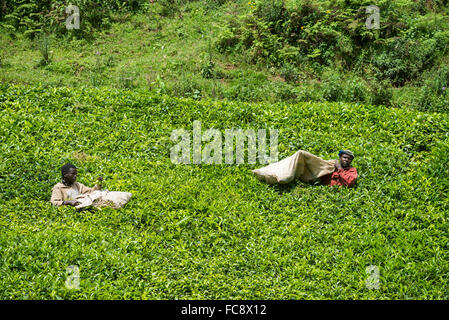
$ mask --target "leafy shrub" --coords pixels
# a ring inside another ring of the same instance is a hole
[[[296,82],[303,78],[303,74],[299,71],[297,67],[294,66],[289,63],[285,63],[281,68],[280,70],[280,74],[286,81],[291,82]]]
[[[274,33],[278,33],[282,32],[283,23],[288,19],[288,15],[284,0],[261,0],[256,2],[256,6],[254,10],[254,15],[270,25],[270,29],[274,29]]]
[[[361,103],[367,102],[369,94],[369,90],[367,85],[363,79],[357,76],[353,75],[347,75],[344,83],[342,89],[342,97],[340,101],[353,102],[363,102]]]
[[[444,112],[449,112],[449,66],[443,66],[429,73],[428,78],[425,79],[421,85],[421,87],[418,91],[417,100],[416,98],[415,106],[418,109],[423,111]]]
[[[440,178],[449,175],[449,145],[447,142],[448,141],[439,143],[433,151],[431,155],[429,160],[428,173],[430,175],[439,181],[441,188],[440,190],[446,194],[449,192],[449,180]]]
[[[1,84],[0,89],[0,196],[0,272],[3,276],[0,297],[6,299],[277,299],[291,298],[312,299],[448,299],[446,275],[449,271],[446,233],[449,204],[447,195],[449,115],[347,103],[257,103],[198,101],[169,97],[142,90],[119,90],[107,88],[48,88]],[[201,120],[202,132],[209,128],[278,129],[279,160],[303,148],[326,159],[335,159],[340,148],[351,148],[356,154],[353,164],[359,170],[359,183],[356,189],[333,188],[296,182],[286,186],[269,186],[256,180],[250,170],[262,165],[174,165],[170,160],[171,132],[182,127],[192,134],[193,120]],[[51,187],[60,180],[59,167],[69,161],[80,167],[78,181],[91,186],[98,174],[104,175],[106,189],[133,192],[131,202],[121,210],[108,209],[77,212],[70,208],[55,208],[48,203]],[[71,265],[79,265],[81,282],[78,291],[65,288],[66,268]],[[377,265],[381,273],[380,290],[367,290],[365,282],[368,265]]]
[[[409,81],[417,78],[422,71],[428,69],[433,66],[433,63],[439,54],[436,40],[432,39],[417,41],[408,40],[405,38],[398,38],[393,41],[392,40],[387,51],[375,57],[373,65],[378,69],[377,79],[389,79],[394,85],[404,85],[406,81]]]
[[[239,42],[239,37],[234,31],[232,27],[226,26],[226,27],[222,28],[221,32],[218,35],[217,39],[215,40],[215,44],[220,52],[225,52],[231,49],[236,46]]]
[[[227,2],[229,0],[211,0],[206,2],[206,7],[210,10],[216,10]]]
[[[36,33],[43,31],[41,27],[41,17],[38,12],[39,10],[39,5],[34,1],[20,0],[15,1],[7,2],[6,11],[6,15],[2,17],[2,21],[5,21],[0,24],[11,32],[13,32],[19,29],[19,27],[22,28],[25,34],[29,34],[32,36]]]
[[[202,96],[202,88],[200,84],[195,80],[194,80],[193,76],[189,76],[185,74],[183,74],[182,78],[178,81],[168,88],[166,92],[168,92],[173,95],[179,97],[183,97],[196,99],[200,99]]]
[[[320,89],[321,87],[323,98],[327,101],[338,101],[340,100],[343,87],[342,82],[342,76],[336,73],[331,73],[331,74],[327,76],[321,84]]]
[[[215,63],[213,62],[212,53],[212,49],[210,39],[208,42],[208,51],[204,58],[203,59],[200,67],[200,71],[202,76],[207,79],[215,78],[216,76],[215,67]]]
[[[182,5],[183,5],[189,2],[198,1],[196,0],[158,0],[160,1],[155,1],[154,5],[155,4],[160,7],[158,11],[160,15],[168,17],[172,17],[177,13],[180,11]],[[221,0],[212,0],[210,4],[209,5],[214,7],[213,4],[214,4],[220,1]]]
[[[179,7],[180,1],[176,0],[161,0],[163,1],[158,1],[158,2],[161,6],[160,14],[163,16],[172,16],[178,11]]]
[[[441,88],[438,93],[433,90],[430,83],[426,82],[419,90],[418,99],[416,105],[418,110],[433,112],[449,112],[449,93],[445,87]]]
[[[373,62],[374,67],[377,68],[378,71],[376,75],[377,79],[382,80],[388,80],[397,85],[402,85],[410,78],[406,76],[412,71],[410,69],[411,65],[406,63],[402,58],[397,56],[397,54],[393,52],[389,53],[385,52],[376,57]]]
[[[390,106],[393,98],[393,91],[391,87],[391,83],[386,80],[380,81],[374,80],[372,81],[371,81],[369,85],[371,90],[370,91],[371,93],[369,98],[367,102],[373,105],[379,105]]]
[[[214,68],[215,64],[211,60],[207,60],[202,63],[200,67],[200,71],[202,76],[207,79],[214,78]]]
[[[65,23],[66,15],[65,11],[68,4],[64,0],[50,1],[22,0],[7,1],[6,14],[0,21],[2,26],[11,31],[20,31],[33,37],[43,31],[59,34],[67,33]],[[88,0],[72,0],[71,4],[79,7],[81,19],[80,30],[71,30],[75,33],[87,37],[92,29],[104,27],[116,12],[136,12],[141,9],[146,1],[142,0],[121,1],[117,0],[96,1]]]

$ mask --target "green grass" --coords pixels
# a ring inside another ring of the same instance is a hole
[[[0,93],[0,299],[406,299],[448,299],[448,211],[448,115],[343,103],[254,104],[206,100],[180,99],[139,90],[128,91],[109,88],[47,88],[43,86],[1,85]],[[237,127],[254,129],[275,128],[279,130],[279,160],[302,148],[327,159],[335,158],[339,149],[349,148],[357,155],[353,163],[359,172],[359,183],[355,189],[341,189],[298,182],[285,186],[269,186],[258,181],[250,171],[262,165],[175,165],[170,162],[170,135],[173,129],[184,128],[191,132],[194,119],[201,121],[202,128],[228,129]],[[51,187],[59,181],[59,167],[68,160],[79,167],[79,181],[89,186],[94,184],[97,175],[103,175],[106,189],[133,192],[133,197],[125,208],[118,210],[108,209],[77,212],[72,208],[55,208],[49,202]],[[65,287],[66,267],[77,265],[80,271],[80,290],[70,290]],[[366,266],[376,265],[380,272],[380,289],[366,289]]]
[[[268,87],[273,85],[267,78],[269,73],[265,71],[252,71],[253,67],[243,62],[236,63],[237,58],[233,58],[214,52],[213,57],[217,72],[221,72],[223,77],[219,79],[205,79],[201,74],[201,66],[209,59],[208,46],[218,32],[225,16],[244,12],[246,8],[238,4],[228,3],[228,9],[218,10],[206,10],[201,2],[187,3],[185,8],[174,17],[162,17],[152,5],[148,13],[131,16],[124,21],[112,23],[108,30],[95,31],[91,40],[80,40],[51,36],[50,51],[51,63],[43,67],[38,65],[41,58],[37,42],[31,41],[20,34],[13,40],[3,33],[0,42],[4,49],[3,58],[4,62],[1,79],[2,83],[15,83],[28,84],[40,82],[52,86],[107,86],[119,88],[137,88],[152,89],[159,93],[169,93],[179,96],[194,96],[195,90],[200,91],[195,97],[208,96],[215,98],[226,98],[223,93],[229,89],[228,99],[238,95],[238,86],[245,82],[257,82],[250,87],[254,89],[261,85]],[[251,93],[262,100],[263,92]],[[237,75],[231,71],[236,68],[240,71]]]

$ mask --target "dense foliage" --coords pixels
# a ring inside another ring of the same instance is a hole
[[[94,28],[107,27],[112,17],[119,13],[136,12],[148,1],[138,0],[125,1],[113,0],[100,1],[84,0],[73,0],[69,1],[59,0],[54,1],[50,0],[14,0],[5,2],[0,19],[3,26],[11,32],[19,31],[34,37],[37,33],[44,32],[67,33],[64,23],[67,17],[66,10],[67,6],[71,4],[78,7],[82,16],[80,29],[76,31],[78,35],[84,36],[88,36]]]
[[[448,8],[440,4],[430,8],[423,6],[423,2],[409,1],[380,1],[375,3],[379,7],[380,29],[369,29],[366,25],[368,14],[364,12],[370,1],[311,1],[257,0],[248,14],[236,20],[230,21],[227,31],[221,38],[220,43],[224,50],[230,46],[246,47],[250,52],[250,57],[254,62],[265,61],[278,65],[289,63],[297,65],[305,61],[327,66],[335,66],[339,64],[344,68],[369,73],[373,72],[378,80],[389,79],[395,85],[401,85],[415,78],[424,70],[432,66],[437,58],[445,55],[449,49],[449,33],[447,29],[449,22],[444,16],[435,14],[445,12]]]
[[[250,104],[172,98],[138,90],[48,88],[37,86],[0,85],[0,298],[5,299],[234,299],[308,299],[313,298],[448,299],[449,252],[448,231],[449,115],[344,103]],[[360,174],[357,189],[343,189],[297,183],[286,186],[268,186],[255,179],[250,170],[260,165],[175,165],[170,162],[171,131],[181,127],[191,132],[194,119],[201,121],[203,130],[210,128],[275,128],[279,130],[279,159],[284,158],[299,149],[305,149],[327,159],[335,158],[339,148],[350,148],[357,154],[354,163]],[[59,181],[61,165],[68,160],[79,167],[79,181],[91,186],[99,173],[104,176],[106,189],[133,192],[131,202],[121,210],[108,209],[77,212],[72,208],[55,208],[48,202],[52,186]],[[65,287],[67,266],[79,266],[81,288],[69,290]],[[366,266],[378,266],[380,273],[380,289],[366,288]]]
[[[391,98],[390,88],[403,86],[410,83],[423,88],[422,94],[417,96],[419,108],[423,110],[448,111],[448,98],[444,89],[449,85],[449,76],[446,57],[449,51],[449,21],[446,16],[448,9],[446,1],[377,1],[376,5],[379,9],[379,28],[367,28],[367,20],[374,12],[366,13],[366,8],[373,3],[365,1],[256,0],[249,0],[251,10],[246,14],[238,17],[232,16],[224,27],[216,42],[219,48],[224,52],[238,52],[244,55],[249,62],[256,64],[267,64],[280,68],[282,74],[287,81],[295,83],[303,82],[304,72],[312,72],[325,79],[321,89],[327,92],[327,101],[355,101],[389,105]],[[429,81],[434,80],[437,73],[438,88],[429,87],[427,83],[423,85],[422,73],[427,72]],[[437,101],[429,102],[430,96]]]

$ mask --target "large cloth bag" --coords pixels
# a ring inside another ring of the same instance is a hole
[[[92,206],[99,208],[103,207],[122,208],[131,198],[132,194],[128,192],[113,191],[103,190],[97,190],[92,192],[80,195],[75,198],[79,203],[75,208],[80,209]]]
[[[298,179],[305,182],[311,182],[334,171],[335,167],[335,160],[323,160],[323,159],[303,150],[298,150],[295,154],[280,161],[258,169],[252,170],[253,174],[261,181],[271,184],[279,183],[280,184],[286,184]]]

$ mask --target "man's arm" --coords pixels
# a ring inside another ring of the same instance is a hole
[[[91,192],[97,190],[101,190],[102,186],[101,183],[103,179],[102,177],[98,177],[98,179],[97,179],[99,183],[97,183],[94,187],[90,188],[86,186],[81,183],[77,183],[79,184],[79,190],[81,194],[83,194]]]
[[[62,189],[57,188],[53,188],[52,191],[52,193],[50,201],[53,205],[57,206],[61,206],[62,205],[64,201],[63,198],[63,194],[61,190]]]

